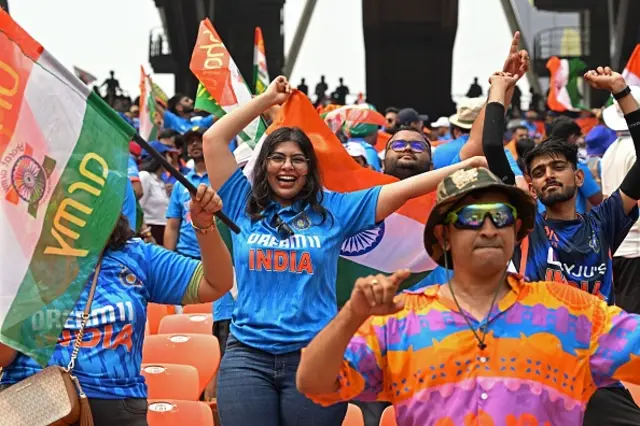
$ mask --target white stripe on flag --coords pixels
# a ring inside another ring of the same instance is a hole
[[[0,203],[3,207],[0,217],[0,270],[13,271],[9,274],[3,274],[3,281],[0,286],[0,324],[4,323],[4,316],[8,311],[27,272],[34,251],[41,234],[47,205],[51,194],[69,160],[81,132],[86,106],[86,98],[90,92],[76,77],[61,66],[45,51],[32,69],[25,91],[18,121],[12,138],[6,151],[9,155],[21,145],[28,144],[34,148],[33,157],[40,165],[44,155],[52,158],[56,161],[55,170],[47,181],[47,189],[35,218],[27,214],[28,204],[21,199],[16,207],[3,199]],[[30,119],[31,113],[35,119],[36,129]],[[46,139],[42,139],[42,133],[46,133]],[[29,135],[34,138],[27,141]]]

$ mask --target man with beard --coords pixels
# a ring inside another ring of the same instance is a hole
[[[197,116],[194,110],[194,100],[182,94],[177,94],[167,102],[167,109],[164,113],[164,129],[172,129],[182,134],[188,132],[192,127],[197,126],[202,127],[206,129],[212,125],[214,120],[212,114],[205,117]]]
[[[578,146],[564,139],[552,137],[535,146],[526,157],[526,172],[530,179],[530,194],[546,205],[546,212],[537,214],[534,229],[517,247],[512,260],[520,273],[530,281],[553,281],[568,284],[588,292],[613,305],[614,301],[612,257],[639,216],[637,202],[640,197],[640,164],[634,163],[618,188],[601,204],[585,214],[578,214],[576,208],[577,191],[584,181],[584,171],[578,167]],[[490,99],[486,110],[483,145],[490,168],[506,182],[513,184],[515,180],[509,169],[503,154],[501,135],[503,124],[505,92],[515,84],[515,79],[506,73],[496,73],[491,79]],[[584,425],[640,425],[640,410],[627,390],[619,384],[598,389],[590,400],[585,414]],[[607,90],[612,93],[625,117],[636,151],[640,152],[640,106],[633,97],[623,77],[607,68],[600,68],[596,71],[589,71],[584,78],[592,87]]]

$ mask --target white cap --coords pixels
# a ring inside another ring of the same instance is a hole
[[[623,131],[627,131],[628,127],[622,111],[617,101],[614,100],[614,104],[608,107],[603,111],[602,116],[603,120],[608,127],[617,132]],[[632,96],[636,99],[636,101],[640,102],[640,87],[636,86],[630,86]]]
[[[366,160],[366,153],[365,149],[360,143],[354,142],[347,142],[344,146],[346,150],[352,158],[353,157],[364,157]]]
[[[439,117],[438,120],[430,124],[432,128],[437,128],[444,127],[449,128],[450,126],[449,120],[448,118],[443,116],[444,117]]]

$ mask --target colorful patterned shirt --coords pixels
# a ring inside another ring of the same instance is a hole
[[[404,293],[405,309],[394,315],[370,318],[350,341],[338,379],[339,387],[336,393],[306,396],[323,405],[354,399],[389,401],[395,405],[398,426],[444,426],[481,425],[486,426],[527,425],[581,425],[586,404],[596,388],[611,384],[617,379],[640,383],[640,316],[626,313],[583,291],[563,284],[547,282],[524,283],[518,275],[511,275],[508,280],[512,290],[498,303],[489,316],[489,322],[475,320],[467,313],[473,328],[487,327],[486,347],[482,352],[468,325],[452,301],[438,297],[439,284],[429,287],[422,293]]]

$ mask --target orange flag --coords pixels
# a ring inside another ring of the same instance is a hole
[[[356,279],[370,274],[390,273],[406,267],[412,271],[412,276],[403,283],[403,288],[410,287],[425,277],[436,265],[427,254],[423,244],[424,225],[435,201],[435,192],[409,201],[396,212],[389,216],[381,225],[350,238],[344,242],[339,260],[337,290],[338,302],[342,303],[348,299]],[[351,192],[389,183],[396,182],[396,178],[362,167],[350,157],[339,140],[326,125],[306,96],[295,89],[289,100],[283,105],[271,126],[267,130],[267,134],[281,127],[299,127],[308,135],[313,144],[318,160],[324,187],[329,190],[337,192]],[[250,176],[254,161],[262,145],[261,142],[256,148],[254,157],[245,170],[245,174]]]

